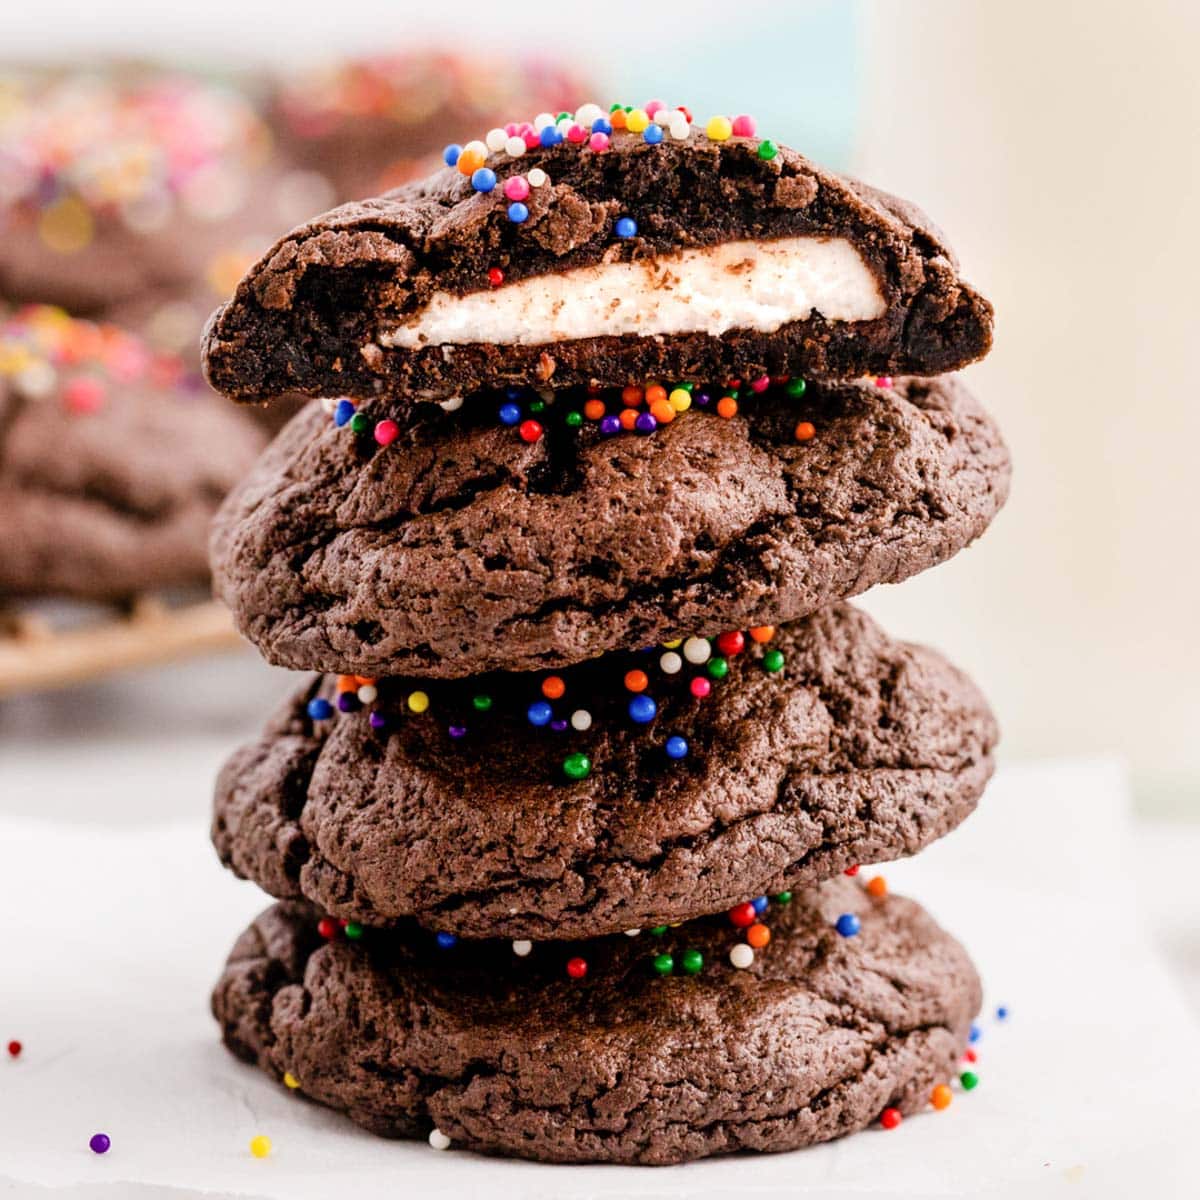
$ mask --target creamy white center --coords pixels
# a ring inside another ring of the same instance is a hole
[[[648,336],[701,332],[715,337],[738,328],[772,333],[788,322],[805,319],[816,313],[831,321],[860,321],[882,317],[887,307],[875,277],[855,247],[847,239],[800,236],[770,241],[735,241],[646,260],[600,264],[525,279],[490,291],[460,296],[439,292],[407,323],[381,336],[383,345],[411,349],[429,345],[480,343],[535,345],[573,339],[630,334]]]

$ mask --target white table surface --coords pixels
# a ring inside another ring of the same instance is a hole
[[[798,1154],[717,1160],[668,1169],[542,1167],[371,1139],[341,1118],[305,1103],[224,1053],[207,1010],[207,992],[234,937],[266,898],[222,873],[205,839],[210,786],[221,759],[290,685],[287,677],[239,656],[7,706],[0,713],[0,900],[6,925],[0,971],[0,1043],[20,1037],[26,1048],[17,1062],[0,1061],[0,1195],[106,1200],[191,1197],[574,1196],[1195,1196],[1191,1144],[1199,1117],[1200,1036],[1184,995],[1200,1005],[1200,905],[1190,869],[1200,848],[1200,831],[1134,826],[1119,764],[1068,762],[1004,769],[973,819],[916,859],[885,868],[889,883],[921,899],[972,950],[986,981],[979,1088],[943,1112],[910,1119],[894,1134],[875,1131]],[[274,1140],[272,1157],[255,1161],[246,1145],[260,1131]],[[114,1145],[103,1159],[87,1151],[88,1136],[103,1128]],[[1001,1025],[989,1015],[1002,1002],[1013,1014]]]

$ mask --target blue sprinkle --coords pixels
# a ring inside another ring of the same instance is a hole
[[[763,895],[758,897],[751,901],[753,907],[757,915],[761,915],[767,910],[769,903],[767,896]]]
[[[443,160],[447,166],[455,166],[462,152],[462,147],[458,144],[448,144],[443,151]]]
[[[333,716],[334,710],[331,704],[325,699],[319,697],[310,701],[307,707],[308,716],[313,720],[318,721],[328,720]]]
[[[997,1020],[1002,1021],[1006,1020],[1009,1014],[1009,1011],[1006,1006],[1002,1005],[996,1008],[995,1015]]]
[[[615,226],[615,232],[618,237],[625,238],[629,238],[633,237],[637,234],[638,228],[636,221],[632,218],[627,216],[617,219]]]
[[[500,421],[504,424],[509,426],[516,425],[521,419],[521,410],[519,406],[510,402],[501,406],[498,413]]]
[[[535,726],[540,727],[547,725],[552,719],[552,707],[548,702],[541,700],[530,704],[527,713],[528,721]]]
[[[518,400],[524,395],[524,388],[517,386],[510,386],[505,389],[505,394],[507,399],[513,401]]]
[[[668,738],[665,744],[665,750],[668,757],[672,759],[677,760],[684,758],[688,752],[688,744],[687,739],[681,736],[676,735]]]
[[[519,202],[513,202],[508,206],[507,214],[510,221],[514,223],[522,223],[527,220],[529,213],[527,206],[523,203]]]
[[[448,932],[438,932],[436,936],[437,943],[440,948],[447,949],[454,947],[458,940],[455,934]]]
[[[972,1044],[976,1042],[982,1037],[982,1031],[978,1025],[973,1022],[970,1028],[969,1040]]]
[[[629,714],[632,720],[638,723],[647,723],[654,719],[657,712],[657,705],[651,697],[643,694],[634,696],[629,703]]]
[[[496,175],[490,168],[480,167],[471,176],[471,184],[477,192],[489,193],[496,187]]]
[[[591,133],[601,133],[607,135],[611,135],[613,131],[613,127],[609,121],[603,117],[599,117],[593,122],[591,128]]]
[[[337,427],[341,427],[348,423],[356,411],[355,406],[349,399],[340,399],[337,404],[334,411],[334,422]]]
[[[563,138],[554,125],[548,125],[541,130],[539,136],[540,145],[543,147],[552,147],[562,142]]]
[[[843,937],[847,938],[855,936],[859,933],[861,926],[858,916],[852,912],[840,915],[836,922],[836,930]]]
[[[652,123],[643,131],[643,137],[645,142],[652,145],[657,145],[663,141],[664,135],[662,127],[656,123]]]

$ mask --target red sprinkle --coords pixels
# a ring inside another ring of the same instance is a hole
[[[856,865],[846,868],[843,873],[847,876],[853,877],[859,872],[859,865]]]
[[[105,398],[105,390],[100,381],[86,376],[72,379],[65,384],[63,391],[63,401],[70,412],[81,414],[96,412],[103,406]]]
[[[18,1040],[11,1040],[7,1045],[8,1054],[13,1058],[17,1058],[20,1054],[22,1050],[22,1043]]]
[[[698,676],[692,679],[690,685],[691,694],[698,699],[706,698],[711,693],[711,683],[707,678]]]
[[[745,648],[745,638],[743,632],[735,630],[723,633],[717,637],[717,646],[723,656],[730,657],[742,653]]]
[[[740,928],[746,928],[754,924],[758,918],[752,902],[745,902],[731,908],[728,915],[732,924]]]
[[[329,918],[323,918],[318,921],[317,929],[321,937],[327,940],[331,940],[336,937],[338,928],[335,922]]]
[[[901,1123],[903,1118],[901,1113],[896,1107],[889,1107],[884,1109],[880,1116],[880,1123],[884,1129],[890,1130],[898,1127]]]
[[[374,430],[374,437],[377,443],[383,446],[390,445],[399,436],[399,427],[395,421],[390,419],[384,419],[377,423]]]
[[[488,270],[487,275],[489,283],[492,287],[498,287],[504,283],[504,273],[499,267],[493,267]]]
[[[523,441],[530,443],[536,443],[543,435],[543,428],[541,424],[535,420],[531,419],[527,419],[521,423],[518,429],[519,434]]]
[[[976,1063],[978,1058],[977,1053],[973,1048],[968,1047],[964,1052],[963,1057],[964,1060],[971,1063]]]
[[[575,957],[568,960],[566,967],[566,971],[569,977],[576,980],[582,979],[587,975],[588,967],[586,960],[581,957]]]

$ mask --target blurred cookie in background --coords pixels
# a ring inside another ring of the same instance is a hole
[[[423,50],[357,58],[281,75],[265,108],[282,152],[294,163],[328,179],[338,202],[373,196],[426,173],[438,163],[442,147],[484,126],[532,117],[539,112],[573,108],[588,90],[586,83],[566,68],[531,59],[509,61],[466,57],[445,51]]]
[[[124,600],[158,589],[207,583],[207,529],[216,507],[260,451],[265,437],[254,423],[212,394],[178,358],[154,353],[141,339],[113,325],[75,319],[57,307],[33,304],[0,322],[0,603],[18,597],[62,596],[88,600]]]

